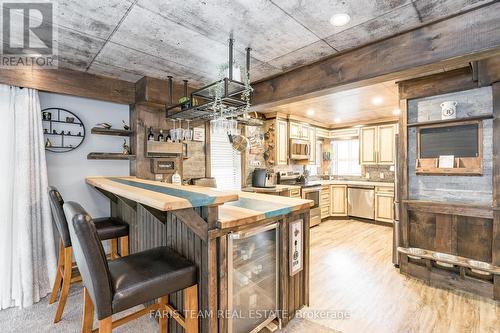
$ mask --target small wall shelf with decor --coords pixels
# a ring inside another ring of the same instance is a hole
[[[47,108],[42,110],[42,119],[45,148],[48,151],[56,153],[62,153],[71,151],[79,147],[83,143],[85,136],[85,126],[79,117],[71,111],[60,108]]]
[[[136,155],[131,154],[115,153],[95,152],[92,152],[87,155],[87,159],[102,160],[126,160],[135,159]]]
[[[483,140],[482,121],[483,117],[476,119],[448,120],[422,123],[418,124],[416,131],[417,141],[417,149],[416,174],[431,175],[458,175],[479,176],[483,174]]]
[[[104,135],[117,136],[121,136],[128,137],[132,135],[134,133],[130,130],[118,129],[110,128],[94,127],[90,130],[92,134]]]

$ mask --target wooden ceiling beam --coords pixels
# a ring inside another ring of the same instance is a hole
[[[105,77],[82,72],[65,69],[0,69],[0,83],[16,86],[36,89],[42,91],[71,95],[124,104],[133,104],[135,101],[135,83],[112,78]]]
[[[431,72],[441,71],[500,54],[500,21],[497,16],[500,11],[500,2],[495,3],[434,23],[383,40],[351,51],[329,57],[309,65],[298,68],[266,80],[254,84],[253,109],[257,111],[305,99],[391,80],[405,80]]]

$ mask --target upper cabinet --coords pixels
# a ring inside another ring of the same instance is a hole
[[[276,138],[275,149],[276,155],[275,157],[276,165],[288,165],[288,122],[284,120],[277,120],[276,125]]]
[[[297,139],[302,139],[309,140],[310,138],[310,128],[308,125],[295,122],[291,122],[289,123],[290,131],[290,138]]]
[[[394,164],[395,156],[395,143],[396,125],[394,124],[366,127],[360,128],[360,165],[368,165],[381,164],[390,165]]]
[[[392,124],[386,125],[378,126],[378,164],[386,164],[391,165],[395,163],[395,143],[396,125]]]
[[[314,127],[310,127],[308,133],[309,131],[309,137],[311,150],[309,160],[309,164],[316,164],[316,131]]]

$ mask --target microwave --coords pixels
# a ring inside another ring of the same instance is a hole
[[[310,158],[311,152],[311,144],[309,140],[297,139],[290,139],[290,144],[289,148],[290,154],[290,159],[301,160],[305,160]]]

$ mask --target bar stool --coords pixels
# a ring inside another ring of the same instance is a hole
[[[167,247],[159,247],[137,253],[108,262],[94,224],[91,218],[79,204],[74,202],[66,202],[64,206],[64,212],[69,223],[70,234],[73,244],[75,257],[83,279],[84,288],[84,311],[82,329],[82,333],[90,333],[93,329],[93,319],[95,306],[99,322],[99,333],[109,333],[115,328],[131,320],[155,311],[160,311],[159,321],[160,333],[167,333],[168,318],[164,313],[168,313],[184,328],[186,333],[198,333],[198,303],[197,270],[195,265],[176,252]],[[184,317],[168,303],[168,294],[184,290],[184,305],[186,313]],[[141,304],[146,303],[158,299],[158,302],[115,321],[112,320],[112,315]]]
[[[64,201],[58,190],[53,186],[48,189],[50,205],[53,217],[61,239],[59,247],[59,254],[56,277],[50,297],[49,304],[54,303],[59,292],[61,290],[59,301],[54,320],[54,324],[60,321],[65,307],[71,283],[81,281],[81,278],[76,267],[73,267],[72,256],[72,246],[67,221],[63,209]],[[93,220],[96,225],[97,232],[100,240],[111,240],[111,259],[119,258],[118,251],[118,239],[120,239],[120,255],[124,256],[128,255],[128,242],[129,228],[128,224],[117,218],[108,217],[98,218]]]

